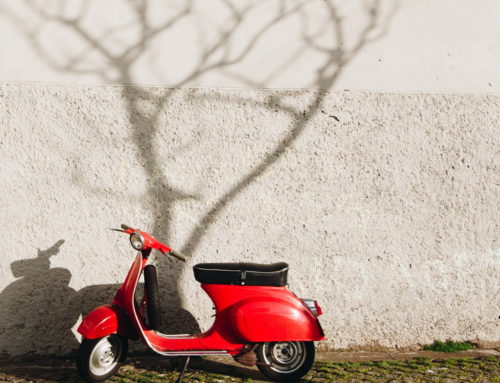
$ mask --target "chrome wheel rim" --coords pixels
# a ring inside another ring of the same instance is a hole
[[[271,365],[269,369],[281,373],[292,373],[300,369],[305,361],[306,357],[304,346],[302,342],[272,342],[263,344],[263,350],[264,362]]]
[[[96,376],[102,376],[107,374],[115,368],[121,358],[122,348],[120,339],[116,335],[112,335],[103,338],[97,343],[90,354],[89,363],[89,367],[92,374]]]

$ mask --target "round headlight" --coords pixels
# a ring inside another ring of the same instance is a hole
[[[130,236],[130,242],[133,248],[137,250],[142,250],[144,245],[144,240],[142,236],[139,232],[133,232]]]

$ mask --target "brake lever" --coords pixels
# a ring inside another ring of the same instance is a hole
[[[122,232],[120,233],[125,233],[125,230],[113,228],[108,228],[109,230],[113,231]]]

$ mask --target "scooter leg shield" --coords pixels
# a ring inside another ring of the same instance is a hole
[[[95,309],[84,318],[77,330],[82,336],[88,339],[97,339],[114,333],[132,339],[138,339],[137,333],[132,323],[125,312],[117,306],[105,305]]]

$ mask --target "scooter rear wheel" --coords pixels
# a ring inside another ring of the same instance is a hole
[[[127,338],[121,337],[115,334],[96,339],[83,339],[78,352],[76,362],[78,371],[81,377],[91,383],[95,383],[103,381],[113,375],[119,369],[119,362],[125,359],[128,348],[128,342]]]
[[[293,382],[297,381],[309,371],[314,361],[315,353],[314,342],[310,341],[286,341],[282,342],[268,342],[259,344],[256,351],[258,359],[261,364],[256,365],[262,373],[272,380],[280,382]]]

